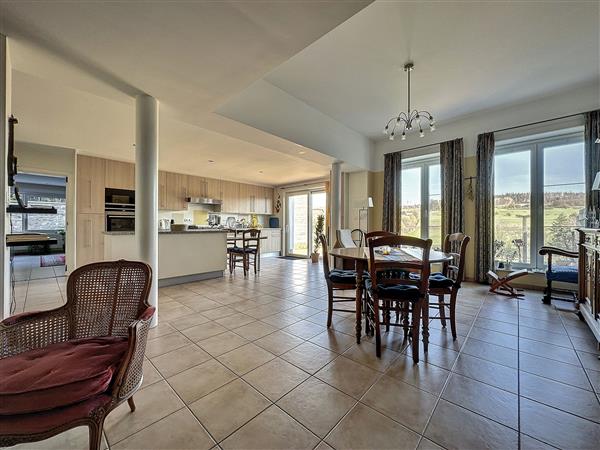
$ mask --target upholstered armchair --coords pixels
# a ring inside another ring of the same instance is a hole
[[[89,427],[90,449],[99,450],[104,420],[109,412],[127,399],[131,411],[135,410],[133,395],[142,383],[142,367],[148,330],[155,308],[147,304],[152,275],[150,267],[146,263],[122,261],[96,263],[80,267],[71,274],[67,283],[67,301],[65,305],[53,310],[20,314],[6,319],[0,323],[0,447],[45,439],[72,428],[84,425]]]
[[[552,260],[554,255],[569,258],[577,259],[579,255],[578,252],[575,252],[548,246],[545,246],[540,249],[539,254],[543,256],[547,256],[547,261],[546,280],[547,284],[544,292],[543,303],[550,304],[553,298],[565,301],[575,301],[571,298],[554,297],[552,283],[553,281],[578,284],[578,269],[577,265],[573,266],[558,265],[554,265]],[[561,291],[555,288],[554,288],[554,291]]]

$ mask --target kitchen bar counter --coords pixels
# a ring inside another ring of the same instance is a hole
[[[158,282],[160,287],[214,278],[222,277],[226,264],[227,230],[203,229],[177,232],[159,232],[158,247]],[[132,259],[136,260],[140,258],[134,233],[114,232],[106,232],[104,242],[104,260]]]

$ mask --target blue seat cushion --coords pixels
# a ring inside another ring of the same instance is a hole
[[[429,280],[429,288],[446,288],[451,287],[454,283],[452,279],[448,278],[441,273],[435,272],[430,275]],[[414,280],[419,280],[420,278],[419,274],[411,273],[410,278]]]
[[[258,250],[255,248],[246,248],[234,246],[234,247],[227,248],[228,252],[239,253],[254,253]]]
[[[377,284],[377,296],[384,299],[390,299],[406,301],[415,301],[419,299],[419,289],[415,285],[395,284],[386,285],[384,284]],[[368,291],[373,292],[373,284],[370,278],[365,280],[365,285]]]
[[[553,281],[557,281],[571,283],[578,283],[578,268],[574,266],[552,266],[552,270],[546,272],[546,276],[547,280]]]
[[[409,271],[400,269],[386,269],[388,270],[383,270],[378,272],[377,274],[378,280],[385,279],[407,279],[409,275]]]
[[[330,271],[329,278],[333,283],[342,284],[356,284],[356,272],[353,270],[348,270],[334,269]],[[368,272],[364,272],[363,275],[365,278],[369,276]]]

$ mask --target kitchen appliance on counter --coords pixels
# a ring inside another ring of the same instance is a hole
[[[163,219],[159,219],[159,231],[169,231],[170,229],[170,219],[164,218]]]
[[[212,213],[208,215],[208,217],[207,222],[210,227],[216,227],[220,226],[221,222],[221,218],[220,214],[216,214]]]
[[[236,218],[232,216],[229,216],[226,220],[226,226],[228,229],[232,229],[236,228]]]

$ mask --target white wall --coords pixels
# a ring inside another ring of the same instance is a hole
[[[477,135],[483,132],[492,131],[501,129],[588,111],[600,108],[600,85],[593,83],[571,89],[555,95],[509,107],[481,112],[452,122],[438,124],[435,132],[431,133],[427,131],[423,139],[411,132],[405,141],[390,141],[386,139],[377,142],[371,163],[372,170],[379,171],[383,170],[383,154],[392,152],[400,151],[462,137],[464,141],[465,157],[474,156],[476,152]]]
[[[68,177],[68,181],[66,191],[66,200],[67,204],[66,213],[67,228],[65,237],[66,241],[66,256],[67,274],[71,272],[76,266],[75,256],[76,236],[76,151],[73,149],[23,142],[15,142],[15,154],[18,158],[18,169],[21,173],[26,172],[51,175],[63,176]]]
[[[2,150],[0,158],[0,186],[2,186],[2,195],[0,201],[0,226],[2,243],[0,245],[0,275],[2,288],[0,290],[0,319],[7,318],[10,314],[10,276],[9,251],[5,245],[8,228],[8,216],[5,212],[6,210],[8,194],[6,177],[7,173],[6,161],[7,149],[7,138],[8,124],[7,120],[11,110],[11,74],[12,70],[6,36],[0,34],[0,120],[2,120],[0,127],[0,147]]]

